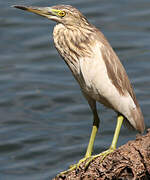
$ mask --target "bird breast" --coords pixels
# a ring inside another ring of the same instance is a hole
[[[87,42],[86,44],[85,39],[86,41],[85,35],[86,33],[83,35],[81,31],[72,29],[71,30],[67,28],[62,24],[59,24],[55,26],[53,34],[54,40],[55,45],[58,51],[65,61],[71,70],[74,76],[78,82],[83,92],[84,92],[90,96],[97,101],[101,102],[101,103],[105,104],[106,98],[110,100],[114,97],[114,100],[119,93],[115,87],[112,83],[108,75],[105,62],[104,61],[101,50],[101,46],[103,46],[103,45],[100,41],[92,40],[92,36],[88,38]],[[100,97],[105,97],[104,103],[103,101],[102,103],[102,98]],[[90,42],[88,42],[89,39]],[[76,38],[76,43],[75,41]]]
[[[144,128],[144,122],[142,114],[133,91],[129,80],[123,67],[118,58],[105,38],[99,31],[95,30],[96,33],[86,30],[86,33],[79,29],[70,29],[66,28],[63,24],[59,24],[55,26],[53,33],[54,42],[57,49],[60,54],[63,58],[70,69],[75,78],[78,82],[83,92],[84,93],[93,99],[118,112],[124,115],[129,121],[132,126],[138,130],[142,132]]]
[[[91,45],[93,41],[92,40],[91,32],[90,31],[85,33],[84,31],[84,34],[80,28],[77,28],[67,27],[62,24],[57,24],[54,29],[53,33],[54,43],[59,53],[63,58],[72,71],[75,78],[78,76],[80,71],[79,66],[79,59],[81,59],[83,57],[91,57],[93,54],[92,50]]]

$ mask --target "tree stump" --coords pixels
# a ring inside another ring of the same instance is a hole
[[[83,162],[78,170],[74,170],[63,175],[55,177],[53,180],[150,180],[150,129],[148,129],[146,135],[140,136],[142,135],[137,135],[136,140],[130,141],[126,144],[120,147],[112,153],[110,154],[101,162],[101,157],[97,157],[96,159],[92,161],[86,169],[84,167],[86,162]]]

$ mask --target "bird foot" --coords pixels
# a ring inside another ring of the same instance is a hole
[[[99,156],[103,157],[101,158],[100,163],[104,160],[106,156],[107,156],[115,150],[115,148],[109,148],[109,149],[99,154],[91,156],[87,162],[86,161],[85,168],[87,168],[89,166],[90,162],[97,158],[97,157],[101,157]]]
[[[100,157],[102,157],[100,161],[100,163],[104,160],[106,156],[107,156],[115,150],[115,148],[109,148],[109,149],[99,154],[87,157],[85,157],[80,160],[79,161],[78,163],[70,166],[68,170],[64,171],[57,175],[60,176],[64,176],[65,174],[74,170],[78,171],[80,167],[81,164],[86,161],[85,166],[84,164],[84,169],[88,169],[87,168],[92,161],[98,157],[102,156]]]
[[[89,158],[91,158],[91,156],[89,157],[85,157],[80,160],[79,161],[77,164],[70,165],[69,169],[60,173],[59,175],[58,173],[58,176],[62,176],[69,172],[70,172],[74,170],[78,171],[80,167],[80,165],[84,162]],[[85,166],[85,168],[86,168],[86,167]]]

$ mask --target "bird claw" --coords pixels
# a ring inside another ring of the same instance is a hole
[[[69,169],[58,174],[58,178],[60,176],[66,175],[65,174],[74,170],[76,170],[76,173],[79,169],[81,164],[87,160],[87,159],[91,157],[85,157],[80,160],[79,161],[77,164],[70,165]]]
[[[76,166],[75,165],[71,165],[68,170],[62,172],[57,175],[57,177],[64,176],[65,174],[70,172],[76,169]]]
[[[100,156],[102,156],[101,162],[104,160],[106,156],[107,156],[115,150],[114,148],[109,148],[109,149],[101,153],[100,152]]]
[[[106,156],[107,156],[115,150],[116,149],[110,148],[109,149],[101,153],[90,157],[90,159],[86,162],[85,167],[86,168],[89,166],[90,162],[97,158],[98,157],[102,156],[100,157],[102,157],[100,161],[100,163],[104,160]]]
[[[92,157],[83,157],[85,158],[80,159],[78,163],[70,166],[71,169],[77,169],[77,171],[80,167],[80,165],[88,159]]]
[[[83,162],[87,161],[85,164],[84,169],[88,169],[87,168],[91,162],[95,159],[100,156],[102,157],[100,161],[100,163],[104,160],[106,156],[107,156],[115,150],[116,149],[110,148],[109,149],[99,154],[93,156],[87,157],[85,157],[80,160],[79,161],[77,164],[74,164],[70,166],[68,170],[64,171],[59,174],[58,175],[58,176],[62,176],[69,172],[74,171],[72,170],[76,170],[76,172],[79,170],[80,166]]]

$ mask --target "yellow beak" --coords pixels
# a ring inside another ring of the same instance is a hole
[[[49,7],[40,7],[26,6],[14,5],[13,7],[27,11],[32,12],[41,16],[47,17],[47,18],[52,15],[52,16],[56,15],[53,10],[54,9],[52,9]]]

